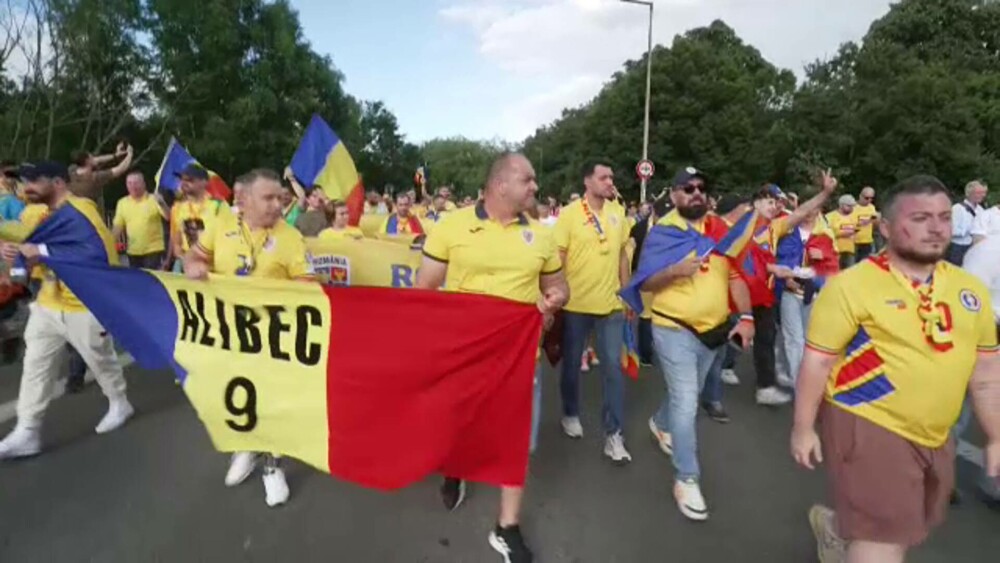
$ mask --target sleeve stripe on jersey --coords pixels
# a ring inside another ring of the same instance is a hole
[[[424,256],[432,260],[440,263],[447,264],[449,263],[448,260],[443,259],[433,255],[429,253],[426,250],[422,252]]]
[[[828,355],[839,356],[842,351],[835,350],[824,347],[817,345],[813,342],[807,341],[806,343],[806,347],[820,353]]]
[[[978,346],[977,351],[981,354],[985,354],[990,355],[1000,353],[1000,344],[995,346]]]
[[[545,276],[558,274],[558,273],[562,271],[562,266],[550,271],[542,271],[541,274]]]

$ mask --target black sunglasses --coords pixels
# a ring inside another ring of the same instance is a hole
[[[708,194],[708,189],[706,185],[700,183],[698,184],[687,184],[683,186],[679,186],[674,189],[676,189],[684,192],[685,194],[690,195],[694,194],[697,191],[703,194]]]

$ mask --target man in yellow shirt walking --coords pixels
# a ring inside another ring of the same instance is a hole
[[[618,292],[629,280],[630,268],[626,247],[629,239],[628,227],[622,207],[611,202],[616,194],[613,171],[608,162],[590,161],[583,166],[582,175],[585,191],[584,196],[562,210],[555,226],[555,235],[571,296],[565,308],[562,350],[563,355],[560,386],[563,409],[562,428],[567,437],[578,439],[584,435],[580,417],[580,398],[579,381],[582,357],[592,332],[596,333],[597,354],[602,375],[603,402],[602,417],[605,438],[604,455],[619,464],[631,462],[631,456],[625,447],[622,431],[624,416],[624,380],[619,359],[622,347],[625,318]]]
[[[954,444],[950,436],[968,389],[986,439],[985,467],[988,477],[1000,477],[1000,360],[990,292],[976,277],[944,261],[952,230],[950,191],[936,177],[918,176],[900,183],[887,203],[880,230],[887,243],[886,252],[830,279],[814,304],[797,389],[791,452],[797,462],[809,469],[826,459],[835,512],[818,506],[810,510],[810,521],[819,542],[820,561],[856,563],[902,563],[909,548],[924,541],[931,529],[943,521],[954,482]],[[821,415],[822,440],[814,427]]]
[[[450,212],[429,235],[424,246],[424,259],[414,287],[431,290],[443,287],[448,291],[489,295],[536,305],[549,323],[552,315],[566,303],[569,293],[550,229],[527,217],[525,213],[533,204],[537,186],[534,169],[525,156],[511,153],[503,155],[491,165],[483,200],[473,206]],[[532,563],[533,556],[520,533],[519,519],[524,492],[522,487],[502,487],[499,519],[488,540],[491,547],[501,555],[505,563]],[[446,479],[441,493],[448,509],[455,509],[464,498],[465,484],[457,479]],[[536,369],[531,444],[535,446],[540,408],[540,365]]]
[[[14,429],[0,444],[0,460],[37,455],[41,450],[41,431],[43,418],[53,394],[52,386],[61,368],[61,355],[67,343],[75,349],[92,372],[109,402],[109,409],[94,430],[99,434],[108,433],[122,426],[135,413],[126,396],[126,383],[111,338],[97,320],[65,285],[47,268],[43,268],[43,281],[37,299],[31,306],[30,316],[24,334],[25,348],[21,381],[17,405],[17,423]],[[93,200],[71,196],[68,188],[69,172],[64,165],[52,161],[22,166],[21,177],[26,181],[25,194],[32,204],[46,204],[51,214],[44,221],[60,221],[74,232],[93,255],[108,264],[117,264],[118,258],[114,242]],[[10,262],[23,255],[29,269],[46,256],[61,257],[60,252],[72,252],[64,249],[49,248],[43,244],[21,244],[3,243],[0,247],[3,257]],[[73,255],[77,259],[90,258]]]
[[[314,278],[302,235],[283,220],[283,190],[278,173],[260,168],[239,178],[244,187],[241,199],[241,217],[228,214],[219,221],[210,223],[185,257],[184,274],[191,279],[207,280],[209,273],[228,276],[310,281]],[[273,507],[285,503],[290,495],[283,470],[279,466],[275,456],[266,453],[263,479],[266,505]],[[252,452],[240,452],[233,455],[225,480],[226,486],[235,486],[246,480],[255,468],[259,455]]]
[[[117,202],[112,233],[114,240],[119,240],[123,233],[127,236],[126,250],[130,267],[157,270],[163,267],[166,249],[163,228],[163,221],[169,218],[169,211],[160,196],[148,194],[144,177],[140,171],[132,171],[126,177],[126,186],[128,194]]]
[[[864,187],[860,192],[858,204],[855,208],[854,213],[856,217],[857,229],[855,238],[856,254],[856,260],[860,262],[870,256],[874,249],[874,237],[875,227],[878,222],[879,214],[874,204],[875,190],[870,187]]]

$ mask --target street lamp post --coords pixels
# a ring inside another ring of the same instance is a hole
[[[650,118],[651,84],[652,51],[653,45],[652,39],[653,35],[653,19],[654,5],[652,1],[638,0],[621,0],[621,2],[648,6],[649,10],[648,42],[645,105],[643,152],[643,160],[648,160]],[[646,201],[647,179],[642,176],[640,189],[641,197],[641,201]]]

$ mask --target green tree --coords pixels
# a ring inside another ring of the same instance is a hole
[[[482,142],[459,137],[430,140],[423,144],[421,151],[423,159],[430,167],[432,188],[447,185],[451,186],[456,194],[475,197],[485,182],[488,169],[492,162],[505,148],[498,143]]]

